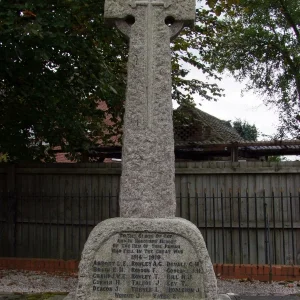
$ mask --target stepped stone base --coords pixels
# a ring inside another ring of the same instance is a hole
[[[130,218],[113,218],[100,223],[93,229],[85,245],[79,267],[79,280],[76,295],[76,300],[105,299],[206,299],[211,300],[218,299],[216,279],[211,261],[207,251],[205,243],[201,234],[197,227],[185,219],[178,218],[162,219]]]

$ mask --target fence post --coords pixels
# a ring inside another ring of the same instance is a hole
[[[17,202],[15,186],[15,166],[14,164],[10,164],[6,166],[6,207],[7,232],[7,252],[8,256],[15,257],[16,255],[16,220]]]
[[[263,195],[264,211],[264,221],[265,239],[265,264],[269,264],[269,247],[268,224],[267,205],[265,197],[265,191],[263,191]]]

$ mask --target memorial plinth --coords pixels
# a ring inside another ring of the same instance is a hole
[[[104,221],[94,228],[85,246],[80,265],[80,273],[77,294],[77,299],[135,299],[139,298],[148,299],[216,299],[217,293],[213,270],[204,241],[198,229],[188,221],[179,218],[167,219],[116,218]]]

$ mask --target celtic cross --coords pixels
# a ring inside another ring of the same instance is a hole
[[[122,154],[122,169],[120,199],[120,209],[121,217],[147,217],[151,218],[166,217],[175,217],[176,203],[174,179],[175,174],[174,167],[174,145],[172,115],[171,82],[171,58],[170,43],[171,39],[177,36],[184,26],[193,25],[195,14],[195,0],[105,0],[105,19],[117,26],[118,29],[130,39],[128,63],[128,73],[124,125],[124,131]]]

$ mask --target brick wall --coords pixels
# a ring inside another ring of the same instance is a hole
[[[226,264],[214,264],[214,269],[217,277],[223,279],[242,279],[266,281],[272,280],[275,281],[291,280],[296,281],[300,280],[300,266],[280,265],[275,265],[271,267],[268,265],[256,265],[244,264],[240,265]],[[72,276],[77,274],[79,261],[73,260],[68,260],[68,261],[52,259],[39,259],[17,258],[0,258],[0,269],[5,269],[35,271],[51,273],[66,273]]]

